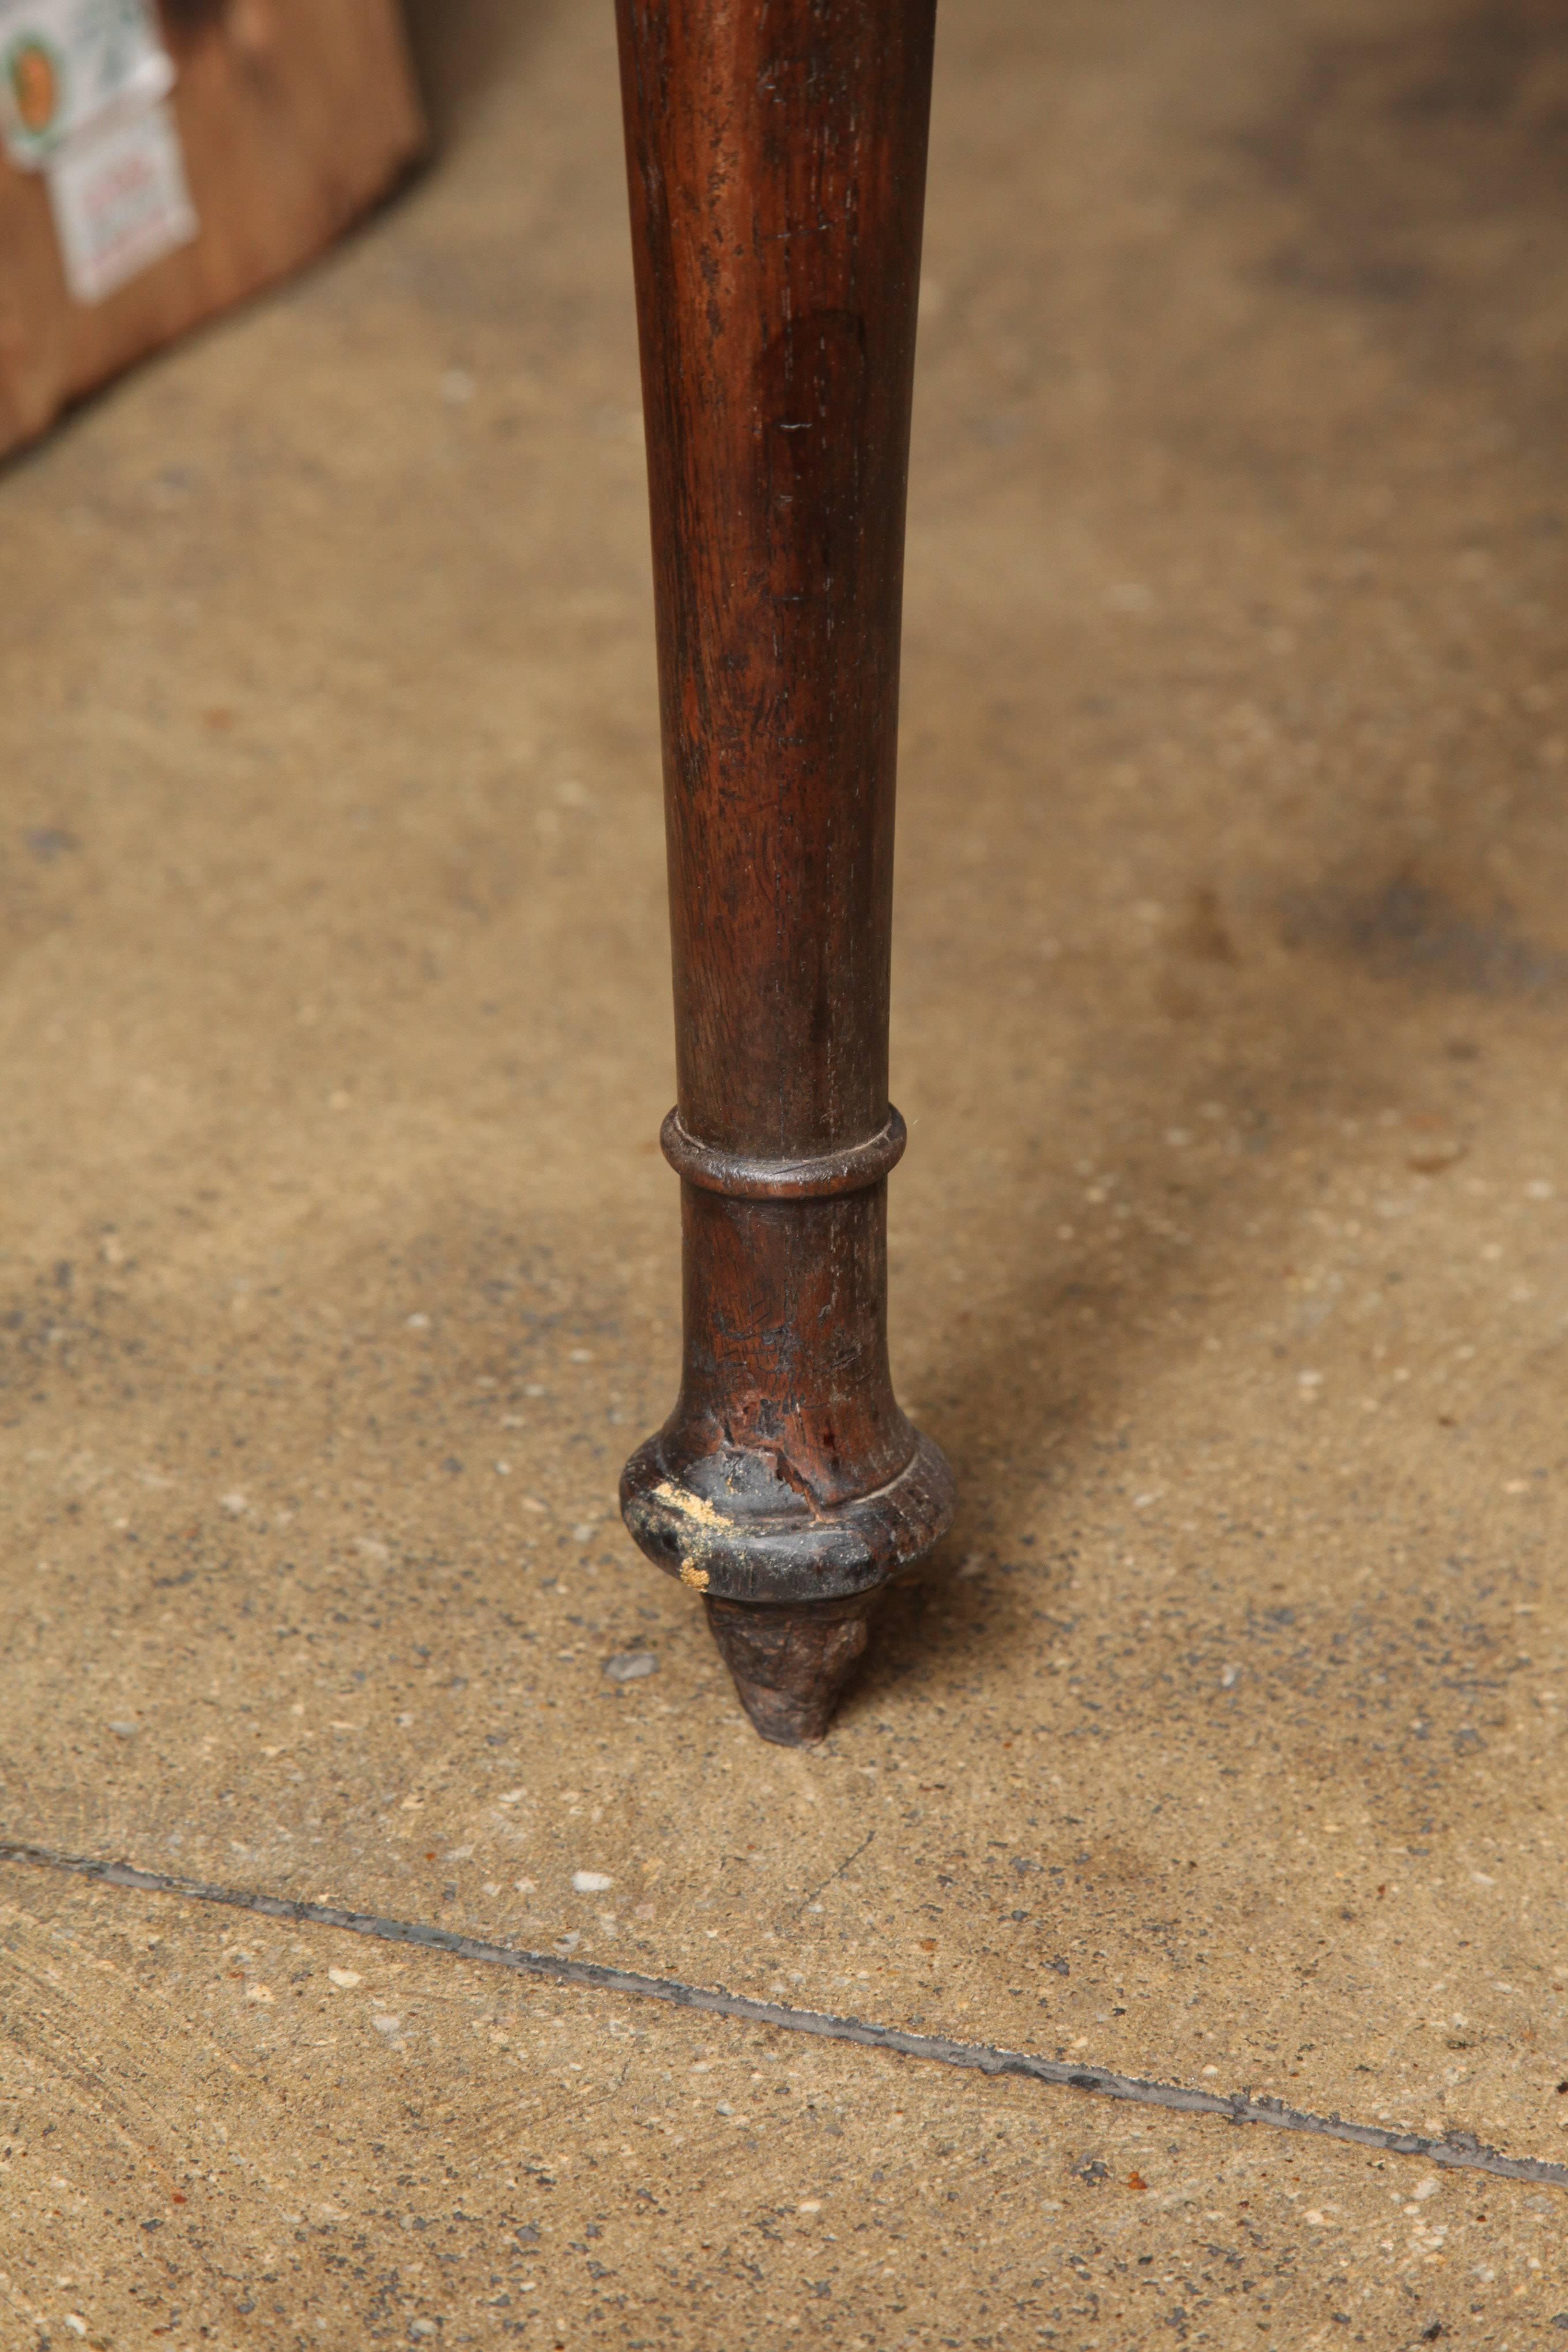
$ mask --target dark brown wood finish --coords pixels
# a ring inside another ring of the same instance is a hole
[[[886,1350],[886,1184],[905,1139],[887,1079],[894,793],[904,514],[935,0],[617,0],[652,509],[674,962],[679,1100],[662,1140],[683,1181],[685,1370],[675,1413],[626,1466],[621,1496],[627,1525],[650,1557],[707,1596],[712,1627],[757,1728],[784,1742],[820,1736],[860,1652],[874,1593],[936,1541],[952,1513],[948,1465],[898,1411]]]

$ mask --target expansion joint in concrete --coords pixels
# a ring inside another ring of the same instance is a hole
[[[650,2000],[751,2023],[994,2075],[1016,2076],[1131,2104],[1328,2138],[1446,2167],[1568,2190],[1568,2165],[1501,2152],[1458,2130],[1440,2138],[1294,2108],[1245,2090],[1226,2094],[1132,2076],[1101,2066],[936,2036],[737,1995],[725,1990],[477,1938],[433,1926],[195,1880],[0,1838],[0,1862],[53,1871],[127,1890],[214,1904],[261,1916],[411,1946],[546,1981]]]

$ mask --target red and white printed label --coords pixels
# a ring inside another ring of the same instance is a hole
[[[187,189],[178,133],[170,107],[162,102],[132,113],[112,115],[79,133],[52,157],[46,176],[69,293],[81,304],[97,303],[157,259],[195,238],[198,225]]]

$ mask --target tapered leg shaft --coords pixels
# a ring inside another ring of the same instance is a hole
[[[643,1549],[708,1598],[715,1633],[757,1728],[782,1741],[819,1737],[864,1643],[871,1596],[939,1538],[952,1511],[947,1465],[898,1411],[886,1348],[886,1186],[905,1133],[888,1099],[888,1003],[903,529],[934,0],[618,0],[652,512],[674,964],[679,1101],[662,1138],[683,1184],[684,1380],[671,1420],[626,1465],[622,1508]]]

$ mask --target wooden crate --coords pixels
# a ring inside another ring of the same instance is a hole
[[[195,223],[195,235],[97,301],[72,297],[45,173],[17,167],[0,150],[0,453],[41,434],[67,404],[187,329],[288,273],[321,249],[394,183],[423,150],[426,133],[395,0],[162,0],[162,29],[176,71],[171,100]]]

